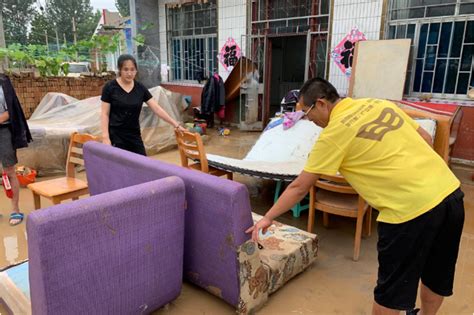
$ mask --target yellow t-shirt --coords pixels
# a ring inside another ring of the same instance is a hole
[[[375,99],[355,99],[347,98],[340,101],[331,112],[329,124],[322,132],[311,152],[304,171],[317,174],[334,175],[339,171],[357,192],[373,207],[380,211],[377,221],[389,223],[401,223],[412,219],[432,209],[460,186],[460,182],[451,171],[443,160],[426,142],[417,132],[418,124],[394,104],[388,101]]]

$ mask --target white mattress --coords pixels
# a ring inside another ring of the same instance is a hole
[[[283,130],[283,126],[280,125],[263,133],[244,159],[241,160],[217,155],[207,154],[208,162],[211,166],[225,170],[268,179],[291,181],[300,174],[304,167],[309,154],[314,144],[318,139],[322,129],[310,121],[304,120],[300,120],[294,127],[287,130]],[[433,140],[436,132],[436,121],[429,119],[416,119],[417,123],[431,135]]]
[[[309,154],[314,144],[318,138],[322,129],[310,121],[304,120],[299,120],[295,126],[287,130],[283,130],[283,126],[280,125],[263,133],[244,159],[240,160],[211,154],[207,154],[208,163],[215,167],[258,177],[279,180],[291,180],[300,174],[303,169]]]

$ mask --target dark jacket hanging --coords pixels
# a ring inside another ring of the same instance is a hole
[[[221,77],[216,74],[210,77],[205,85],[202,92],[201,99],[201,112],[204,114],[209,114],[214,113],[219,111],[221,107],[225,105],[225,89],[223,81]]]
[[[12,142],[14,148],[17,149],[27,147],[29,142],[33,141],[32,140],[31,134],[26,121],[22,108],[12,84],[8,76],[0,74],[0,83],[3,89],[9,115],[9,119],[11,124]]]

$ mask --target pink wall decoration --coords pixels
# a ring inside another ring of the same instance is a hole
[[[228,38],[228,39],[222,48],[219,55],[219,59],[223,66],[226,71],[231,71],[233,68],[237,63],[241,56],[241,49],[233,38]]]
[[[343,73],[349,78],[351,74],[353,58],[354,51],[355,47],[355,43],[362,40],[366,40],[365,35],[359,31],[357,27],[354,27],[338,44],[331,53],[331,56],[336,64]]]

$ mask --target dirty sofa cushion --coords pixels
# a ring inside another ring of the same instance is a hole
[[[264,247],[260,249],[254,242],[248,241],[238,248],[240,269],[239,274],[241,290],[239,306],[238,312],[244,314],[257,309],[262,306],[270,294],[282,287],[289,280],[306,269],[313,263],[316,258],[318,250],[318,239],[317,235],[306,232],[297,228],[279,223],[275,221],[268,231],[258,242]],[[253,219],[255,223],[262,218],[259,214],[252,213]]]

